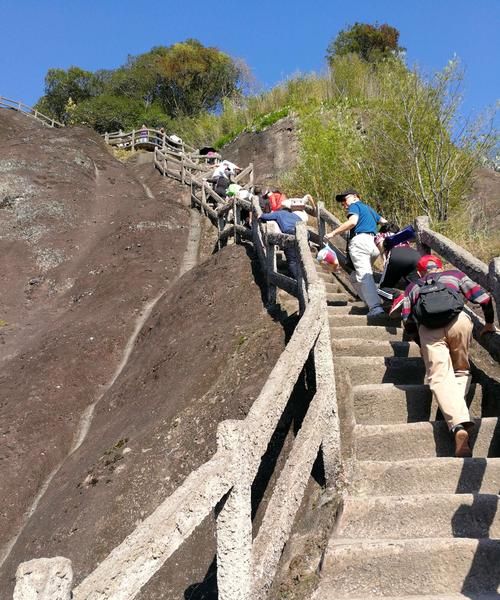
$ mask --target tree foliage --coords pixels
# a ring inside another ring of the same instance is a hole
[[[40,100],[36,107],[42,110],[46,110],[50,115],[62,122],[66,122],[67,118],[66,111],[66,107],[70,98],[76,104],[94,96],[101,92],[102,88],[98,79],[90,72],[75,66],[73,66],[66,70],[62,69],[49,69],[45,78],[45,94]]]
[[[45,94],[37,105],[62,122],[68,122],[69,116],[65,113],[69,100],[77,106],[71,113],[71,122],[87,122],[99,130],[112,123],[128,123],[139,113],[143,115],[139,120],[158,121],[164,126],[170,118],[195,116],[204,111],[213,111],[220,107],[223,99],[240,94],[245,83],[246,68],[243,63],[235,61],[228,55],[213,47],[205,47],[198,40],[191,39],[168,47],[159,46],[146,53],[128,59],[126,64],[114,70],[101,70],[94,73],[75,67],[67,69],[49,69],[45,81]],[[115,118],[111,116],[112,109],[118,110]]]
[[[362,196],[378,207],[384,215],[403,226],[419,215],[428,215],[438,230],[446,228],[451,219],[464,212],[475,169],[497,139],[487,123],[464,123],[459,114],[462,73],[458,64],[452,60],[444,70],[428,79],[416,70],[408,70],[401,61],[384,61],[373,65],[352,54],[335,58],[330,82],[331,88],[318,111],[296,106],[301,116],[301,155],[299,165],[288,177],[283,186],[286,191],[300,195],[309,192],[325,200],[332,210],[337,211],[338,206],[330,200],[333,191],[353,186],[360,190]]]
[[[377,62],[385,58],[396,57],[406,50],[398,44],[400,32],[395,28],[387,24],[377,25],[356,22],[355,24],[345,30],[341,30],[337,36],[329,45],[327,49],[327,59],[330,65],[335,57],[350,54],[356,54],[364,60],[368,62]]]

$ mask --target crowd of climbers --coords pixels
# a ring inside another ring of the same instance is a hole
[[[348,234],[346,256],[352,268],[351,277],[359,296],[367,306],[369,318],[385,315],[384,300],[393,300],[388,313],[394,316],[401,314],[406,334],[419,345],[426,370],[425,379],[441,411],[455,442],[455,457],[473,456],[468,439],[474,425],[470,418],[467,402],[470,379],[469,354],[473,324],[464,307],[466,300],[481,306],[486,323],[480,335],[495,332],[493,303],[489,294],[462,272],[455,269],[445,270],[438,256],[423,255],[412,245],[415,241],[415,230],[410,226],[400,229],[362,201],[356,190],[349,189],[334,196],[346,212],[346,220],[325,236],[325,245],[318,253],[318,259],[336,270],[339,266],[334,250],[329,245],[329,240],[340,234]],[[305,207],[315,208],[315,202],[309,193],[301,198],[287,198],[281,191],[253,189],[262,210],[260,221],[274,224],[281,233],[294,235],[297,222],[309,220]],[[211,181],[218,190],[224,188],[224,197],[230,193],[232,175],[240,168],[224,160],[215,171]],[[298,278],[300,269],[295,245],[284,247],[288,270],[294,278]],[[383,270],[379,283],[374,282],[373,263],[378,257],[383,261]],[[222,186],[220,177],[226,178]]]
[[[490,295],[461,271],[454,269],[444,269],[438,256],[422,255],[410,244],[416,235],[411,225],[401,230],[390,224],[372,208],[361,201],[358,193],[351,188],[335,196],[337,201],[341,203],[347,214],[347,220],[325,237],[330,239],[339,234],[349,232],[347,254],[352,263],[353,274],[359,295],[368,307],[368,317],[385,314],[380,298],[391,297],[393,301],[389,314],[394,314],[402,307],[401,315],[406,333],[419,344],[426,371],[425,382],[428,384],[455,441],[455,457],[472,457],[469,441],[470,432],[474,425],[470,418],[467,403],[467,395],[470,384],[469,354],[473,325],[470,317],[464,309],[466,300],[481,306],[486,324],[480,334],[495,333],[493,304]],[[375,283],[372,267],[374,260],[381,255],[384,267],[379,286]],[[393,288],[404,281],[405,291],[398,294]]]
[[[439,256],[421,255],[412,244],[415,240],[415,231],[410,225],[401,230],[360,199],[358,192],[353,189],[348,189],[334,196],[346,212],[346,220],[325,236],[324,245],[317,254],[318,260],[330,266],[333,271],[339,268],[337,257],[329,241],[341,234],[348,234],[346,253],[348,267],[352,269],[351,278],[359,296],[368,308],[367,316],[371,318],[386,314],[383,300],[393,300],[388,313],[402,318],[406,334],[419,345],[426,370],[425,381],[429,386],[455,441],[455,457],[473,456],[468,439],[474,425],[470,418],[467,403],[467,395],[470,384],[469,350],[472,339],[472,321],[464,308],[466,300],[481,306],[486,321],[480,335],[495,332],[493,303],[490,295],[461,271],[454,269],[444,269]],[[295,235],[297,222],[309,220],[306,208],[315,209],[316,205],[310,193],[301,198],[289,198],[278,190],[263,190],[254,186],[253,196],[257,197],[262,211],[259,219],[277,232]],[[211,199],[215,204],[236,198],[248,200],[252,198],[250,191],[242,188],[235,179],[242,169],[228,160],[218,161],[214,148],[205,148],[199,153],[208,156],[207,163],[215,167],[210,177],[206,179],[219,198]],[[295,278],[299,278],[300,270],[295,244],[284,246],[288,272]],[[379,284],[374,281],[373,264],[379,257],[383,263],[383,270]],[[170,144],[182,149],[182,140],[176,136],[168,136]],[[242,211],[242,220],[248,227],[251,223],[251,211]],[[140,139],[146,139],[147,129],[144,124],[139,133]]]

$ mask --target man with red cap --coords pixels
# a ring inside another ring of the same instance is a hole
[[[464,299],[480,305],[483,311],[486,323],[480,334],[495,331],[493,306],[490,295],[459,270],[444,270],[439,256],[425,255],[417,262],[417,271],[421,279],[406,288],[403,305],[402,316],[406,332],[413,334],[418,333],[422,355],[426,369],[426,380],[455,440],[455,457],[472,457],[472,453],[469,443],[469,432],[472,426],[466,401],[466,396],[470,382],[469,350],[472,337],[473,323],[464,310]]]

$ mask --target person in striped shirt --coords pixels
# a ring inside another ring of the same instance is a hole
[[[419,323],[413,312],[420,294],[420,287],[429,280],[436,281],[436,275],[440,283],[454,291],[462,294],[465,299],[481,306],[486,323],[480,334],[495,332],[493,304],[491,298],[487,292],[462,272],[458,270],[443,270],[442,262],[437,256],[425,255],[417,262],[417,271],[421,278],[415,283],[410,283],[405,292],[402,313],[402,317],[405,329],[410,334],[418,334],[422,355],[426,369],[426,380],[455,440],[455,457],[473,456],[469,443],[469,433],[473,425],[471,421],[465,398],[470,384],[469,350],[472,337],[473,324],[469,316],[463,310],[447,324],[442,327],[431,328]]]

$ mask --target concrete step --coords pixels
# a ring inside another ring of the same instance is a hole
[[[373,357],[377,356],[384,357],[396,356],[401,357],[420,357],[420,349],[415,342],[411,342],[395,340],[371,340],[355,338],[354,337],[337,339],[334,336],[336,331],[332,330],[332,350],[335,356],[340,356]]]
[[[348,497],[336,530],[335,538],[364,539],[393,539],[442,537],[459,538],[500,538],[500,525],[499,496],[495,494],[428,494],[426,495],[363,497]]]
[[[432,458],[426,459],[417,458],[395,462],[373,461],[356,461],[350,493],[362,496],[434,494],[447,494],[454,493],[458,494],[487,493],[498,494],[500,489],[500,458],[469,458],[465,459],[447,458]]]
[[[318,276],[325,282],[332,283],[336,283],[337,280],[334,278],[333,274],[321,268],[320,267],[317,271]]]
[[[416,458],[428,458],[443,456],[450,457],[454,456],[454,443],[445,421],[425,422],[402,424],[376,425],[355,425],[355,436],[356,456],[358,460],[374,460],[389,461],[406,460]],[[474,457],[500,457],[500,418],[493,418],[474,419],[475,427],[471,435],[471,443]]]
[[[358,325],[339,325],[336,321],[335,317],[329,319],[331,333],[332,339],[355,338],[366,340],[378,340],[401,341],[402,335],[401,329],[395,326]]]
[[[338,283],[334,282],[324,282],[325,290],[328,293],[343,293],[344,289]]]
[[[423,384],[425,373],[425,367],[421,358],[415,357],[399,357],[395,356],[383,357],[334,356],[335,368],[345,370],[349,373],[352,382],[359,384],[382,383],[391,383],[407,385],[410,384]]]
[[[371,425],[375,424],[406,423],[435,420],[439,410],[437,404],[433,399],[429,388],[425,385],[397,385],[385,383],[381,384],[366,384],[353,386],[353,399],[356,423]],[[471,416],[479,418],[481,414],[482,388],[478,385],[472,384],[468,394],[468,400]]]
[[[345,293],[331,293],[327,292],[326,295],[327,305],[334,305],[338,306],[340,305],[344,306],[348,304],[349,296]]]
[[[366,598],[370,596],[393,596],[444,595],[452,593],[479,594],[496,593],[500,586],[500,540],[496,539],[440,538],[393,540],[375,540],[352,543],[331,539],[323,559],[320,584],[313,598]]]
[[[352,326],[366,326],[371,325],[387,327],[393,329],[397,328],[402,336],[403,332],[400,319],[393,319],[387,314],[369,317],[365,314],[354,314],[340,315],[333,310],[334,307],[328,307],[329,320],[330,326],[334,328]]]
[[[345,315],[349,314],[358,315],[366,315],[368,311],[367,306],[363,302],[359,301],[354,301],[346,305],[332,306],[328,306],[329,315]]]

